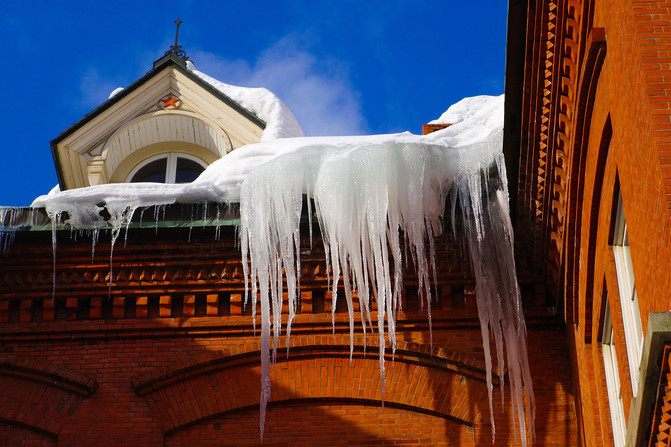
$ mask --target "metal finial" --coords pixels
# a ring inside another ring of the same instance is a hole
[[[179,27],[182,22],[179,18],[174,22],[176,26],[175,42],[165,54],[166,55],[173,53],[184,60],[188,60],[189,59],[185,52],[178,43]]]

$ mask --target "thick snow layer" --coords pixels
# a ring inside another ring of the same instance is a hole
[[[455,124],[468,119],[479,112],[483,106],[484,107],[490,102],[492,97],[487,95],[481,95],[479,96],[465,98],[449,107],[447,111],[442,114],[439,118],[430,122],[429,124]]]
[[[129,207],[134,208],[179,202],[191,203],[205,201],[239,202],[242,183],[252,171],[275,159],[291,160],[298,159],[301,165],[313,171],[329,172],[331,161],[345,159],[363,151],[379,151],[382,156],[391,155],[403,149],[413,147],[444,158],[439,170],[442,177],[449,178],[454,177],[458,171],[477,171],[480,167],[489,165],[494,161],[495,151],[473,149],[494,133],[501,133],[503,116],[503,97],[487,97],[490,101],[483,101],[478,113],[470,113],[469,120],[426,136],[419,136],[407,132],[387,135],[286,138],[244,146],[230,152],[212,164],[192,184],[117,183],[76,189],[60,192],[55,189],[35,199],[31,207],[44,207],[53,214],[68,211],[70,224],[78,228],[96,228],[108,225],[94,210],[104,204],[112,214],[110,207]],[[432,211],[437,216],[441,210],[437,203]],[[308,193],[306,186],[303,192]]]
[[[300,221],[304,194],[313,199],[327,257],[327,268],[332,274],[332,300],[344,299],[337,294],[341,280],[353,332],[353,296],[358,296],[362,326],[379,336],[381,384],[384,393],[384,350],[395,349],[395,313],[399,308],[403,267],[410,264],[416,266],[420,291],[431,322],[431,280],[436,277],[434,239],[442,230],[442,222],[457,215],[443,216],[446,201],[458,205],[475,275],[490,402],[492,398],[492,357],[489,344],[492,337],[499,370],[508,372],[512,407],[526,445],[524,398],[533,429],[534,400],[526,352],[526,331],[516,278],[502,149],[503,97],[480,97],[459,101],[442,116],[454,125],[424,137],[406,133],[387,135],[340,137],[264,138],[261,143],[238,148],[211,165],[194,183],[182,185],[144,184],[114,184],[54,193],[37,198],[32,206],[45,207],[53,222],[65,222],[76,228],[96,229],[111,224],[113,242],[138,208],[176,202],[240,202],[240,233],[243,264],[254,311],[259,296],[262,315],[261,341],[262,349],[261,434],[263,430],[266,404],[270,399],[270,367],[282,328],[280,319],[269,316],[281,312],[283,292],[288,294],[289,314],[285,335],[289,337],[300,285]],[[372,322],[372,298],[377,302],[377,322]],[[279,123],[272,137],[287,135]],[[237,100],[235,92],[225,91]]]
[[[264,88],[252,88],[233,86],[219,81],[197,70],[192,62],[188,60],[187,68],[194,74],[220,91],[266,122],[266,126],[261,141],[263,142],[282,138],[299,137],[304,136],[302,129],[290,110],[276,95]]]

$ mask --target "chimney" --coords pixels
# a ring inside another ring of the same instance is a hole
[[[424,124],[422,127],[422,134],[425,135],[432,133],[436,131],[441,130],[448,127],[452,125],[453,124]]]

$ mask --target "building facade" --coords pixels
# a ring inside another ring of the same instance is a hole
[[[669,445],[668,377],[670,344],[671,176],[670,56],[671,6],[664,3],[587,0],[510,0],[504,138],[518,271],[528,331],[528,353],[537,404],[533,445]],[[113,246],[111,233],[77,233],[51,224],[43,211],[4,210],[0,224],[18,227],[0,257],[0,440],[2,445],[259,445],[260,345],[249,306],[245,307],[243,269],[235,231],[238,215],[235,205],[177,204],[146,211],[131,223],[126,240]],[[404,276],[403,311],[397,316],[397,352],[387,354],[387,382],[383,407],[376,337],[357,331],[350,341],[347,309],[336,307],[333,327],[324,252],[316,237],[301,259],[301,298],[286,356],[284,340],[272,371],[272,397],[266,418],[263,445],[492,445],[492,431],[485,379],[485,365],[471,270],[462,243],[447,232],[436,243],[438,276],[431,348],[426,311],[420,306],[417,278],[410,267]],[[62,190],[155,175],[169,182],[196,171],[238,146],[260,140],[266,122],[191,72],[182,58],[169,53],[146,75],[51,142]],[[507,397],[500,392],[506,371],[496,371],[494,403],[495,445],[520,445]]]
[[[545,279],[547,289],[564,320],[571,361],[579,435],[582,445],[668,445],[666,378],[668,371],[665,343],[668,338],[668,312],[671,308],[669,262],[670,216],[669,137],[669,42],[667,34],[671,28],[668,2],[530,1],[510,3],[507,92],[507,132],[510,170],[516,174],[516,220],[518,256],[527,259]]]

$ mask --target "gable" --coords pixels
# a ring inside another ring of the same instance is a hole
[[[76,188],[125,180],[124,173],[116,170],[130,171],[127,160],[142,161],[161,151],[161,146],[197,157],[209,164],[237,147],[260,141],[265,123],[253,114],[184,68],[184,61],[170,54],[158,61],[153,70],[100,106],[64,132],[51,143],[61,190]]]

